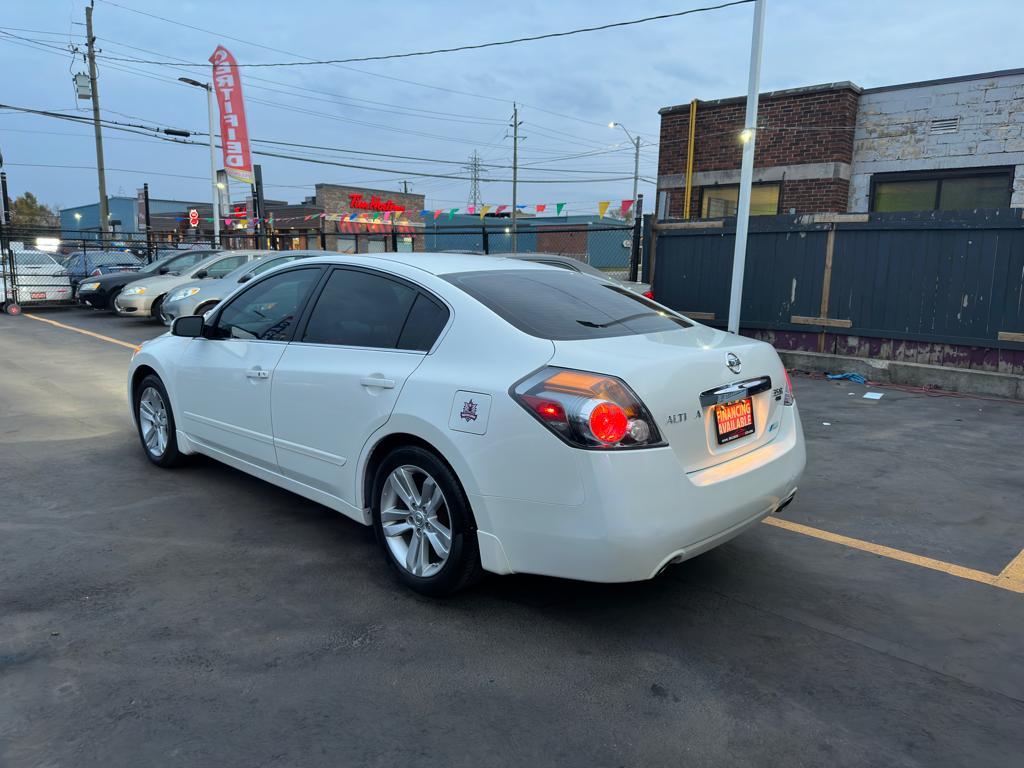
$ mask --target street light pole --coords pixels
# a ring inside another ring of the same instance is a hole
[[[220,223],[219,196],[217,182],[217,168],[215,144],[214,99],[212,84],[204,83],[188,78],[180,77],[179,81],[192,86],[204,89],[207,93],[211,182],[213,227],[214,231],[214,245],[220,246]]]
[[[608,124],[610,128],[620,127],[624,131],[635,149],[635,155],[632,198],[633,202],[633,206],[630,210],[630,222],[634,217],[634,211],[636,206],[638,190],[640,151],[641,140],[639,136],[633,137],[623,124],[612,121]]]
[[[727,330],[738,335],[740,327],[740,314],[747,242],[757,126],[759,88],[766,0],[755,0],[745,125],[739,137],[743,144],[734,251],[729,311]]]

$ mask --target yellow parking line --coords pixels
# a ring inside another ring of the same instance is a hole
[[[877,544],[818,529],[776,517],[769,516],[763,520],[764,523],[808,536],[922,567],[946,573],[950,575],[1019,593],[1024,593],[1024,550],[1005,569],[997,575],[945,562]]]
[[[139,345],[134,344],[93,332],[45,318],[29,313],[22,313],[22,316],[61,328],[69,330],[101,340],[110,343],[122,346],[136,351],[140,349]]]

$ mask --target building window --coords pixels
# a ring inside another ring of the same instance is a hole
[[[336,249],[337,253],[352,254],[356,253],[356,235],[338,235],[336,239]]]
[[[934,172],[914,172],[887,174],[875,174],[872,178],[870,210],[874,212],[927,211],[936,210],[968,210],[978,208],[1001,208],[1010,206],[1013,168],[946,170]]]
[[[724,186],[701,187],[701,218],[713,218],[735,216],[737,212],[739,192],[739,185],[722,185]],[[780,183],[764,183],[752,185],[750,214],[755,215],[777,215],[779,211],[780,191]]]

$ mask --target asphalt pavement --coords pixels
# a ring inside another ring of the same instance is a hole
[[[404,590],[389,573],[368,528],[303,499],[201,457],[174,472],[155,469],[144,457],[129,420],[124,377],[131,350],[108,339],[135,344],[164,331],[160,326],[79,309],[36,313],[108,338],[88,336],[27,317],[0,317],[0,766],[516,766],[1018,766],[1024,754],[1024,593],[969,575],[999,575],[1024,549],[1023,405],[794,377],[808,444],[808,468],[796,499],[779,517],[792,526],[764,525],[649,582],[608,586],[524,576],[492,577],[456,598],[437,602]],[[835,542],[801,532],[799,526],[839,537]]]

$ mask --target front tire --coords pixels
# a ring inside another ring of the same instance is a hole
[[[160,314],[163,301],[164,301],[164,296],[160,296],[152,302],[150,317],[158,322],[162,322],[161,314]]]
[[[134,405],[139,437],[146,456],[152,463],[163,468],[170,468],[181,464],[184,456],[179,452],[176,436],[176,427],[167,392],[159,378],[152,374],[147,376],[136,386],[134,396]]]
[[[373,483],[372,508],[374,529],[387,561],[405,585],[422,594],[437,597],[450,595],[477,581],[482,574],[475,524],[467,498],[452,470],[434,454],[420,447],[404,447],[392,451],[379,466]]]

